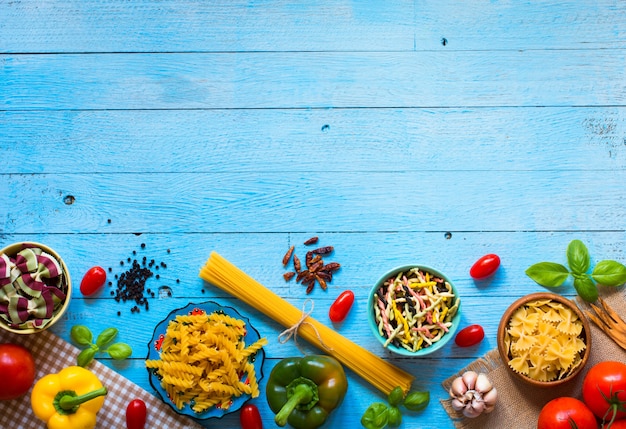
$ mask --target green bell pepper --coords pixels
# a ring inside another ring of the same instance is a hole
[[[273,369],[267,382],[266,393],[269,406],[276,415],[274,420],[280,427],[285,426],[287,422],[296,429],[314,429],[324,424],[331,412],[341,404],[347,390],[347,379],[342,366],[337,360],[329,356],[319,355],[311,355],[301,358],[287,358],[280,361]]]

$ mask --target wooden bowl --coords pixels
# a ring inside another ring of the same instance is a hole
[[[72,283],[69,271],[64,261],[56,251],[49,247],[43,244],[35,242],[19,242],[7,246],[0,250],[0,255],[5,255],[13,259],[21,250],[28,248],[37,248],[51,256],[57,261],[61,268],[61,274],[58,279],[60,283],[59,288],[64,291],[65,297],[56,307],[51,317],[45,319],[44,325],[36,327],[29,323],[28,326],[12,326],[2,317],[0,317],[0,329],[2,329],[17,334],[35,334],[51,327],[60,320],[61,320],[70,303],[72,292]]]
[[[504,313],[499,324],[497,335],[497,343],[500,356],[510,374],[514,377],[532,386],[543,388],[549,388],[561,385],[570,381],[576,377],[583,369],[588,361],[591,345],[591,332],[589,323],[583,313],[574,302],[558,294],[541,292],[527,295],[517,300],[510,305]],[[505,341],[505,335],[511,318],[517,309],[533,301],[548,300],[562,304],[574,312],[581,321],[583,326],[579,338],[583,340],[586,346],[581,356],[581,363],[569,374],[561,378],[549,381],[540,381],[532,378],[519,372],[514,371],[509,365],[509,361],[511,357],[510,353]]]

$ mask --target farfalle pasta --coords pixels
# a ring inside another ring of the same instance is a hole
[[[0,254],[0,322],[17,329],[41,329],[45,328],[65,302],[68,294],[67,279],[68,274],[64,270],[62,264],[57,258],[38,246],[24,243],[16,255]]]
[[[575,312],[561,303],[547,299],[531,301],[517,309],[512,315],[507,325],[504,340],[509,357],[508,365],[515,371],[537,381],[549,381],[558,380],[566,377],[574,371],[582,362],[582,357],[587,345],[581,337],[584,325]]]
[[[194,412],[201,413],[214,406],[226,409],[230,407],[231,399],[246,394],[256,398],[260,393],[254,367],[249,358],[260,350],[267,342],[267,338],[262,338],[247,346],[244,341],[246,331],[244,322],[220,312],[208,314],[203,312],[189,315],[179,315],[168,324],[161,346],[160,359],[146,360],[146,367],[152,369],[161,380],[161,384],[170,399],[177,408],[182,409],[187,403]]]

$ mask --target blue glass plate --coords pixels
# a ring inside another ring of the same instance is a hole
[[[260,334],[250,323],[248,318],[241,315],[238,311],[231,307],[221,305],[215,302],[209,301],[197,304],[191,303],[185,307],[174,310],[156,326],[151,340],[148,345],[148,354],[146,360],[160,359],[161,346],[168,324],[179,315],[188,315],[200,312],[210,314],[216,312],[221,312],[227,315],[244,321],[246,325],[246,334],[244,338],[245,344],[249,345],[260,339]],[[161,385],[159,376],[154,369],[148,369],[149,382],[161,400],[167,404],[177,413],[199,420],[206,420],[212,418],[218,418],[238,410],[250,399],[250,395],[245,394],[232,398],[232,404],[226,409],[214,406],[201,413],[194,412],[187,403],[182,409],[178,409],[170,399]],[[264,350],[260,349],[257,353],[250,356],[249,360],[253,363],[258,382],[263,378],[262,368],[265,356]]]

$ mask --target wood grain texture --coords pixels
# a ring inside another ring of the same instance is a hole
[[[130,313],[131,303],[117,303],[110,294],[114,284],[90,299],[76,294],[63,321],[52,330],[68,341],[71,326],[81,322],[96,332],[110,326],[120,327],[120,339],[133,345],[133,358],[120,364],[102,356],[101,361],[152,392],[143,363],[153,327],[173,309],[209,299],[238,308],[269,341],[261,388],[279,359],[302,354],[295,344],[276,341],[283,327],[198,278],[198,271],[214,249],[299,308],[309,296],[315,301],[313,316],[328,325],[328,307],[342,290],[353,289],[357,300],[347,319],[333,329],[416,375],[415,389],[431,390],[432,399],[427,411],[406,416],[402,427],[453,428],[439,401],[448,397],[440,382],[497,346],[494,337],[502,312],[520,295],[543,290],[523,273],[529,265],[541,261],[565,262],[565,246],[575,237],[587,243],[594,263],[604,258],[626,262],[626,102],[626,3],[612,0],[547,2],[371,1],[272,2],[266,1],[118,0],[0,0],[0,195],[0,246],[28,239],[48,244],[64,257],[76,284],[93,264],[111,268],[109,280],[123,272],[129,259],[143,256],[167,263],[147,284],[155,293],[147,312]],[[376,280],[392,267],[415,262],[437,267],[454,279],[463,299],[462,325],[481,323],[487,338],[474,348],[448,346],[426,359],[397,358],[381,348],[365,327],[367,293]],[[326,292],[317,288],[308,296],[301,285],[283,280],[282,254],[293,244],[302,256],[304,240],[314,235],[335,248],[332,258],[343,265]],[[369,404],[385,398],[351,372],[345,404],[333,414],[327,427],[354,427]],[[503,263],[494,278],[474,282],[467,272],[474,261],[486,253],[499,253]],[[272,414],[263,397],[253,401],[260,408],[266,427],[273,427]],[[239,427],[237,413],[206,426]],[[569,281],[555,291],[574,298],[575,291]],[[304,344],[304,352],[319,352]]]
[[[319,52],[181,53],[58,55],[3,55],[3,80],[0,89],[0,110],[78,109],[122,109],[345,108],[544,106],[610,106],[623,105],[626,94],[622,73],[626,65],[626,51],[619,49],[597,50],[504,51],[495,55],[490,51],[335,53]]]
[[[93,231],[115,233],[152,232],[279,232],[315,230],[328,231],[433,231],[624,230],[623,189],[626,178],[625,171],[617,171],[597,182],[597,172],[571,171],[506,172],[494,171],[435,172],[359,172],[348,174],[339,172],[295,173],[243,173],[101,174],[6,175],[0,176],[0,187],[12,190],[7,204],[0,208],[5,228],[19,233],[70,232]]]
[[[464,1],[450,0],[435,2],[396,1],[392,5],[386,2],[346,1],[302,1],[296,6],[289,2],[258,1],[253,3],[238,0],[205,2],[196,0],[136,1],[129,3],[113,1],[73,0],[62,2],[48,0],[36,1],[0,1],[0,15],[4,18],[0,28],[0,52],[79,53],[89,52],[292,51],[394,51],[447,49],[476,50],[556,49],[580,48],[585,49],[624,48],[626,40],[624,30],[626,11],[623,2],[612,0],[595,1],[592,5],[575,1],[501,2],[475,1],[470,9]]]
[[[70,161],[74,173],[127,173],[238,172],[255,171],[260,173],[281,171],[326,172],[444,171],[483,170],[515,171],[560,170],[612,171],[625,169],[626,163],[626,116],[623,107],[528,107],[524,108],[354,109],[285,109],[81,111],[0,111],[0,152],[12,154],[5,157],[0,173],[64,173]],[[102,145],[107,146],[106,156],[102,156]],[[231,158],[232,152],[237,152],[236,161]],[[19,145],[23,150],[12,150]]]

